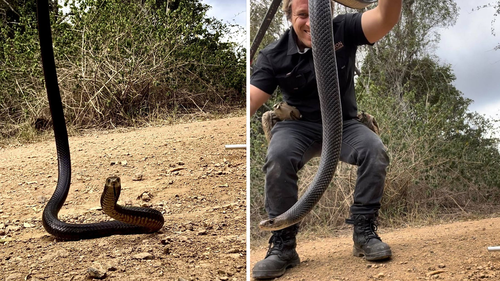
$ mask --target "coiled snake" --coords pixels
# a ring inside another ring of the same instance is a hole
[[[322,152],[318,171],[309,187],[297,202],[287,211],[277,217],[260,222],[259,228],[263,230],[279,230],[298,223],[312,210],[328,187],[333,177],[339,160],[342,137],[342,117],[339,86],[334,48],[334,38],[330,0],[309,0],[309,11],[312,46],[317,85],[318,87],[323,128],[323,135]],[[375,2],[375,0],[334,0],[346,6],[359,9]]]
[[[164,223],[163,215],[159,211],[147,208],[131,207],[123,207],[116,204],[120,191],[120,180],[116,176],[106,179],[105,190],[101,198],[101,204],[105,212],[110,216],[123,221],[112,221],[88,224],[71,224],[63,222],[58,219],[58,214],[68,195],[71,178],[71,164],[68,137],[58,84],[52,42],[48,2],[47,0],[38,0],[37,5],[37,11],[40,43],[44,76],[53,123],[58,159],[58,182],[54,193],[44,209],[42,219],[43,225],[47,232],[58,238],[68,240],[74,240],[94,238],[118,234],[134,234],[154,232],[160,229]]]

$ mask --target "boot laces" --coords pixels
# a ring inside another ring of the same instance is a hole
[[[362,224],[363,233],[367,242],[371,239],[376,239],[381,241],[381,239],[376,232],[378,227],[377,222],[374,220],[369,220],[366,224],[366,222]]]
[[[351,219],[346,219],[346,223],[354,225],[358,228],[365,238],[367,242],[372,239],[376,239],[382,241],[381,239],[376,232],[378,228],[378,225],[376,219],[372,218],[368,218],[360,217],[359,218]]]
[[[269,241],[269,245],[268,250],[266,254],[266,258],[273,254],[276,255],[283,251],[283,247],[284,241],[282,236],[275,233],[274,232]]]

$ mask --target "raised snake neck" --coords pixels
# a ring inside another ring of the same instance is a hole
[[[53,124],[58,160],[58,180],[56,188],[52,196],[45,207],[42,217],[42,223],[47,232],[58,238],[68,240],[76,240],[94,238],[118,234],[134,234],[151,232],[155,230],[148,227],[126,223],[119,221],[111,221],[98,223],[84,224],[71,224],[63,222],[58,219],[58,214],[66,199],[68,194],[71,180],[71,164],[68,137],[58,83],[53,50],[50,23],[48,0],[37,0],[37,13],[40,44],[43,69]],[[162,221],[164,217],[157,211],[153,210],[156,216],[160,214]]]

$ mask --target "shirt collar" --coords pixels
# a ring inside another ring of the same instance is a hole
[[[304,51],[300,51],[296,41],[297,36],[293,28],[294,27],[290,27],[288,41],[288,48],[287,55],[302,54],[308,53],[307,52],[311,49],[309,48],[305,48]]]

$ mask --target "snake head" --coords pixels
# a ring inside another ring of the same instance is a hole
[[[275,228],[275,220],[273,219],[269,219],[267,220],[261,221],[259,224],[259,228],[262,230],[274,230]]]
[[[108,188],[112,188],[112,189],[116,199],[117,198],[120,196],[121,190],[121,182],[120,178],[116,176],[111,176],[113,177],[108,177],[106,180],[105,189]]]
[[[115,188],[115,187],[119,187],[121,186],[121,182],[120,178],[116,176],[111,176],[113,177],[108,177],[106,180],[106,184],[107,186]]]

